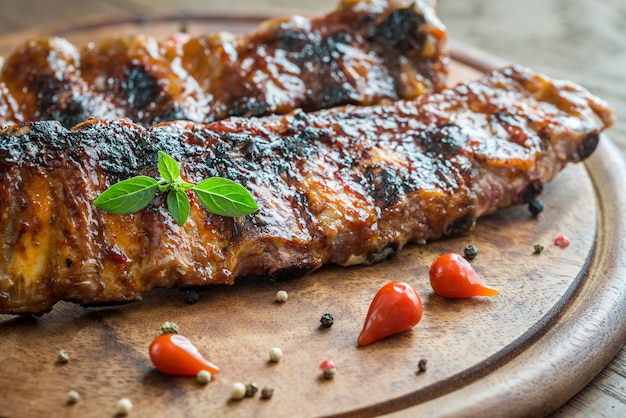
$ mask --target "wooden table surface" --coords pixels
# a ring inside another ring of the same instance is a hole
[[[598,2],[579,0],[527,0],[523,2],[516,0],[439,0],[439,15],[448,28],[451,38],[492,53],[509,61],[522,64],[556,77],[568,78],[583,85],[596,94],[609,101],[616,111],[619,122],[607,133],[623,154],[626,154],[626,51],[626,26],[622,23],[626,12],[626,3],[622,0],[605,0]],[[0,18],[0,35],[31,29],[43,25],[48,25],[105,15],[140,15],[157,12],[257,12],[265,14],[283,15],[298,12],[318,14],[334,9],[336,0],[240,0],[236,2],[226,2],[214,0],[45,0],[2,0]],[[626,351],[624,347],[612,362],[582,391],[551,415],[555,417],[626,417]]]

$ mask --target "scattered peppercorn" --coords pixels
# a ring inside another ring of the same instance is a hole
[[[246,386],[245,397],[254,397],[258,390],[258,385],[254,382],[247,385]]]
[[[180,26],[179,31],[182,33],[189,33],[190,25],[190,21],[186,19],[180,22]]]
[[[321,363],[320,368],[322,370],[324,378],[329,379],[333,379],[337,372],[337,366],[334,360],[326,360],[325,361]]]
[[[74,404],[78,402],[80,398],[80,396],[78,392],[74,390],[70,390],[68,393],[68,398],[67,402],[70,404]]]
[[[209,371],[205,370],[201,370],[197,373],[196,378],[198,382],[199,383],[204,385],[209,383],[211,381],[212,377],[211,373]]]
[[[544,208],[543,204],[540,200],[536,199],[532,199],[532,200],[528,202],[528,208],[532,215],[536,216],[537,215],[542,212]]]
[[[468,260],[472,260],[477,256],[478,252],[478,248],[474,245],[470,244],[471,245],[467,245],[464,249],[464,257]]]
[[[69,362],[70,358],[68,353],[64,350],[60,350],[57,355],[56,361],[59,363],[64,364]]]
[[[534,252],[538,254],[539,253],[543,252],[544,248],[543,244],[539,243],[535,243],[533,247],[534,248]]]
[[[246,387],[243,383],[239,382],[236,382],[232,384],[230,391],[230,395],[231,399],[236,400],[240,400],[244,398],[246,394]]]
[[[421,373],[426,371],[427,369],[427,360],[425,359],[420,359],[418,363],[418,373]]]
[[[200,298],[200,295],[198,291],[194,289],[188,289],[183,292],[183,299],[187,304],[192,305],[198,302]]]
[[[171,322],[167,321],[162,325],[161,329],[163,334],[167,334],[172,333],[178,334],[179,332],[179,328],[176,323]]]
[[[561,248],[565,248],[569,246],[570,245],[570,241],[569,238],[563,235],[562,235],[555,238],[554,243],[556,245],[560,247]]]
[[[277,347],[272,347],[269,353],[269,357],[272,362],[278,362],[282,359],[283,353],[281,349]]]
[[[274,390],[274,388],[268,385],[265,385],[261,391],[261,399],[269,399],[273,396]]]
[[[280,303],[283,303],[287,301],[288,299],[288,294],[286,291],[282,290],[281,290],[276,293],[276,301]]]
[[[333,315],[329,313],[324,313],[321,317],[320,321],[323,328],[330,328],[334,323],[334,319]]]
[[[116,407],[116,411],[118,415],[125,416],[129,414],[133,406],[132,402],[127,398],[121,398],[117,403]]]

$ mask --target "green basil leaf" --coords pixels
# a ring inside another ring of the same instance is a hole
[[[213,177],[204,180],[195,185],[192,189],[204,207],[215,214],[234,217],[247,215],[258,210],[258,206],[249,192],[241,185],[228,179],[217,177]]]
[[[158,183],[155,179],[145,176],[138,176],[117,183],[113,185],[101,194],[93,203],[97,207],[107,212],[119,215],[137,212],[145,207],[152,201],[156,194],[158,187]]]
[[[170,213],[177,223],[182,226],[184,225],[189,215],[190,211],[190,203],[189,199],[187,195],[184,191],[180,190],[176,190],[172,189],[168,194],[167,199],[167,203],[168,209]]]
[[[169,183],[177,180],[180,176],[180,164],[170,156],[162,151],[158,151],[158,169],[160,174],[165,181]]]

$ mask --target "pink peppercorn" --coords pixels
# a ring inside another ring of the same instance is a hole
[[[322,370],[323,374],[326,379],[332,379],[336,373],[337,369],[337,366],[334,360],[326,360],[321,363],[320,368]]]
[[[561,248],[565,248],[569,246],[570,244],[570,240],[566,236],[562,235],[555,238],[554,243],[556,245],[560,247]]]

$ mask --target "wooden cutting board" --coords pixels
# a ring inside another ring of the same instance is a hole
[[[586,163],[568,167],[542,194],[545,211],[534,218],[525,207],[516,207],[480,220],[476,230],[463,236],[422,246],[410,245],[392,260],[374,266],[328,267],[302,278],[281,282],[266,280],[240,281],[233,286],[204,289],[197,304],[187,305],[180,290],[159,290],[148,293],[143,301],[117,307],[86,308],[62,302],[42,317],[0,315],[0,416],[17,417],[65,416],[72,417],[112,417],[118,399],[128,397],[135,404],[130,416],[149,417],[239,416],[246,417],[374,416],[389,413],[400,416],[535,416],[549,413],[579,391],[608,363],[626,341],[626,223],[621,215],[626,205],[624,182],[626,168],[614,144],[605,135],[595,153]],[[79,44],[118,34],[140,32],[163,38],[187,23],[192,34],[222,30],[241,32],[256,28],[260,16],[170,16],[145,19],[107,19],[69,24],[0,38],[0,53],[6,54],[30,36],[62,35]],[[424,317],[415,329],[359,349],[355,344],[372,297],[381,286],[393,279],[407,280],[416,288],[424,304]],[[154,370],[148,356],[148,346],[165,321],[173,321],[222,372],[206,386],[200,385],[192,378],[166,376]],[[485,281],[502,291],[499,297],[449,301],[432,293],[428,280],[428,268],[433,259],[444,252],[460,252],[470,243],[480,250],[473,264]],[[496,57],[453,43],[452,82],[471,78],[502,64]],[[257,397],[230,402],[229,389],[234,381],[274,386],[274,395],[269,401]],[[339,371],[334,380],[322,380],[317,366],[328,357],[338,363]],[[285,355],[278,364],[267,361],[270,348],[279,346]],[[321,329],[319,319],[323,313],[333,313],[336,323],[329,329]],[[564,250],[553,245],[554,237],[568,235],[572,244]],[[66,403],[68,390],[78,390],[82,399],[74,405]],[[55,364],[58,350],[66,350],[72,359],[66,364]],[[289,301],[276,304],[274,295],[280,289],[288,291]],[[427,359],[427,371],[417,373],[419,360]],[[545,252],[533,254],[534,243],[543,243]]]

